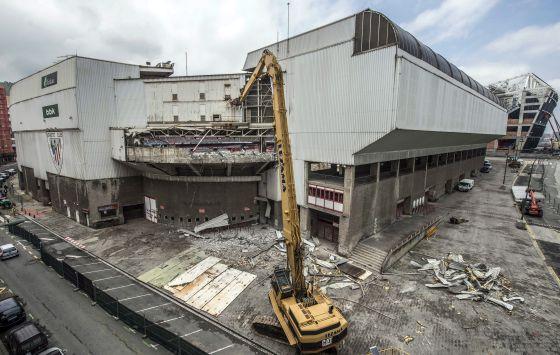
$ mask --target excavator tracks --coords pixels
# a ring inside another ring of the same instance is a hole
[[[288,343],[288,340],[281,326],[276,317],[271,316],[257,315],[254,319],[252,325],[253,329],[258,333],[266,336],[283,342]]]

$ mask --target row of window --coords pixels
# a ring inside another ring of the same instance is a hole
[[[330,201],[331,201],[343,204],[343,194],[342,192],[338,192],[334,190],[325,190],[324,188],[312,186],[309,186],[308,196],[315,197]]]
[[[180,217],[178,219],[179,222],[182,223],[186,221],[186,223],[198,223],[202,221],[207,222],[205,221],[209,221],[209,217],[205,216],[204,218],[198,217],[193,218],[189,217],[188,218]],[[165,221],[169,221],[173,223],[175,222],[175,217],[173,216],[164,215],[160,213],[158,213],[158,219],[161,220]],[[230,221],[233,222],[241,221],[245,221],[245,215],[240,215],[238,220],[237,216],[230,216]],[[253,214],[249,214],[247,219],[251,219],[255,216]]]
[[[224,86],[224,100],[229,100],[231,99],[231,95],[230,92],[231,84],[227,83],[225,83]],[[200,93],[199,91],[199,100],[203,100],[202,101],[206,100],[206,97],[205,92],[201,91]],[[178,94],[176,93],[172,93],[172,101],[178,101]],[[175,91],[176,89],[176,87],[171,90]]]

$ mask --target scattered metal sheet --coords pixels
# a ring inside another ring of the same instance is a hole
[[[205,230],[216,228],[224,227],[229,225],[229,219],[228,215],[225,213],[221,215],[203,223],[202,223],[194,228],[194,233],[198,233]]]
[[[338,266],[339,270],[346,274],[358,279],[363,280],[367,279],[371,274],[372,276],[372,272],[365,269],[359,267],[355,265],[350,262],[348,262]]]

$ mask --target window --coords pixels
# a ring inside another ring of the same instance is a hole
[[[201,100],[205,100],[205,94],[206,93],[202,92],[200,93],[199,94],[199,99]]]
[[[182,224],[183,220],[183,217],[179,217],[179,220]]]
[[[517,132],[517,126],[507,126],[507,132]]]
[[[523,116],[524,119],[531,119],[535,117],[536,116],[536,112],[531,112],[533,113],[524,113]]]
[[[173,105],[172,108],[173,121],[177,122],[179,118],[178,107],[177,105]]]
[[[192,218],[188,218],[187,221],[188,223],[192,223]]]
[[[236,216],[232,216],[231,219],[232,221],[236,221]]]
[[[240,220],[242,220],[243,221],[245,217],[242,215],[240,216]]]
[[[231,86],[231,84],[227,83],[225,83],[224,86],[226,88],[230,88]]]
[[[530,97],[532,98],[528,98],[524,101],[527,103],[538,103],[539,101],[539,99],[535,97]]]
[[[201,115],[200,117],[200,121],[205,121],[206,120],[206,116],[205,115]]]
[[[231,100],[231,95],[227,94],[225,94],[224,99],[224,100],[228,101],[226,100]]]
[[[204,219],[206,221],[210,220],[209,219],[209,217],[205,216]]]
[[[200,221],[200,218],[198,217],[196,217],[195,221],[198,222]]]
[[[524,105],[524,110],[537,110],[539,109],[539,105],[526,105],[525,107]]]
[[[213,117],[213,121],[221,121],[221,115],[219,114],[213,114],[212,119]]]
[[[528,132],[530,128],[530,126],[522,126],[522,132]]]
[[[178,101],[178,95],[174,93],[173,95],[172,93],[172,101]]]
[[[200,104],[199,107],[200,121],[205,121],[206,119],[206,111],[205,106],[204,104]]]

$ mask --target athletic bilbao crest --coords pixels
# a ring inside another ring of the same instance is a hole
[[[50,155],[51,155],[52,161],[56,169],[59,175],[62,168],[63,154],[63,136],[62,132],[46,132]]]

